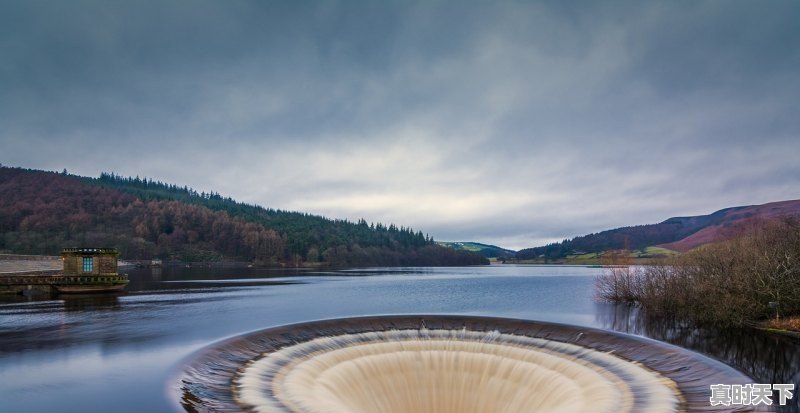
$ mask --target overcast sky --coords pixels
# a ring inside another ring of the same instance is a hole
[[[0,2],[0,164],[96,176],[103,171],[150,177],[274,208],[304,211],[331,217],[413,226],[441,240],[481,241],[516,249],[619,226],[658,222],[671,216],[701,214],[731,206],[800,198],[800,1],[662,1],[658,2],[320,1],[5,1]]]

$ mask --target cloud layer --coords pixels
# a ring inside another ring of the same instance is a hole
[[[333,217],[389,222],[421,229],[442,240],[476,240],[518,249],[615,226],[656,222],[671,216],[705,213],[728,206],[800,198],[800,71],[800,3],[786,0],[760,3],[746,1],[664,2],[374,2],[148,1],[2,2],[0,12],[0,163],[94,175],[102,171],[153,177],[271,207],[306,211]]]

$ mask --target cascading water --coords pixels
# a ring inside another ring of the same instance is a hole
[[[679,404],[674,384],[668,379],[618,357],[570,344],[492,332],[481,332],[419,329],[353,334],[321,338],[288,347],[253,361],[233,380],[236,398],[240,404],[262,413],[291,412],[310,412],[463,413],[544,411],[549,412],[629,412],[636,406],[638,412],[672,412]]]
[[[264,330],[218,343],[192,360],[181,375],[181,403],[187,411],[250,411],[265,413],[414,413],[629,412],[657,413],[681,411],[708,410],[708,383],[746,383],[749,379],[726,366],[690,352],[658,342],[591,329],[518,320],[448,316],[389,316],[330,320]]]

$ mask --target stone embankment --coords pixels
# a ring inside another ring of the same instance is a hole
[[[0,294],[46,293],[52,293],[51,278],[61,272],[63,266],[60,257],[54,256],[0,254]]]
[[[64,274],[64,262],[60,256],[47,256],[0,254],[0,295],[12,294],[33,295],[64,293],[117,292],[123,289],[128,283],[127,275],[117,275],[117,262],[114,261],[113,270],[105,273],[77,274]]]

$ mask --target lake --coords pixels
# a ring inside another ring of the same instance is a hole
[[[131,282],[124,295],[65,296],[52,300],[28,300],[23,297],[3,297],[0,306],[0,409],[4,412],[176,412],[168,394],[172,378],[186,357],[208,344],[233,335],[283,324],[329,318],[383,314],[463,314],[531,319],[610,329],[652,337],[698,351],[732,365],[763,383],[795,383],[800,389],[800,340],[751,330],[705,331],[649,321],[639,315],[635,308],[598,303],[592,300],[593,280],[602,270],[598,268],[570,266],[524,266],[498,265],[483,267],[443,268],[382,268],[330,271],[166,267],[162,269],[128,269]],[[796,395],[793,404],[782,411],[799,412]]]

